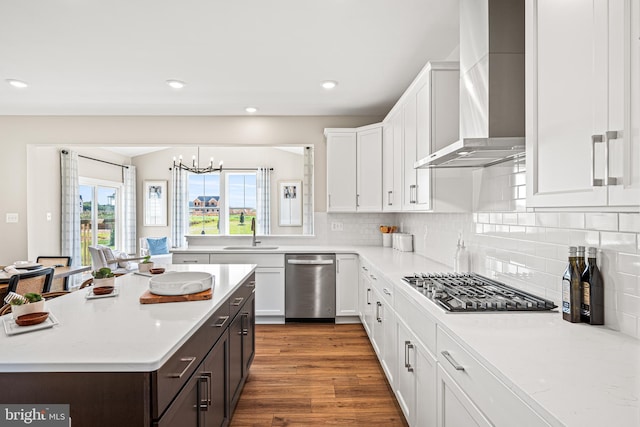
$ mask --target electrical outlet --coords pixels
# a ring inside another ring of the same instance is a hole
[[[18,223],[19,221],[19,214],[17,213],[7,213],[6,216],[6,223]]]
[[[339,222],[332,222],[331,225],[331,231],[343,231],[343,223]]]

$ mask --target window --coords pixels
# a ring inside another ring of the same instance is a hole
[[[118,247],[122,228],[120,211],[120,193],[121,183],[101,182],[80,178],[80,229],[82,265],[91,265],[91,259],[88,248],[89,246],[100,245],[108,246],[114,249]]]
[[[256,172],[222,172],[222,174],[190,174],[188,178],[188,188],[189,234],[224,235],[247,235],[252,233],[250,227],[251,221],[256,215],[257,198],[256,179]]]

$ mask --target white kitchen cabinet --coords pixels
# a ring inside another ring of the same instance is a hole
[[[208,253],[174,253],[172,262],[175,264],[210,264],[210,257]]]
[[[327,200],[328,212],[380,212],[382,208],[382,124],[376,124],[354,129],[325,129],[325,134],[327,138]]]
[[[383,155],[382,159],[383,165],[383,211],[392,212],[401,211],[403,170],[402,145],[403,118],[402,114],[396,114],[384,125],[383,136]]]
[[[356,163],[357,159],[356,152],[356,132],[350,129],[341,130],[337,129],[333,129],[329,131],[325,130],[327,142],[327,212],[355,212],[356,208]]]
[[[359,310],[362,324],[371,340],[373,332],[374,312],[374,303],[373,288],[371,283],[371,279],[369,275],[369,269],[368,265],[360,265],[359,282]]]
[[[358,316],[358,304],[359,288],[358,283],[359,279],[358,272],[358,255],[354,254],[336,254],[336,316]]]
[[[397,372],[394,388],[398,402],[410,426],[434,426],[436,421],[436,359],[418,339],[400,317],[402,313],[398,311],[395,323],[397,338],[396,350]]]
[[[459,132],[459,64],[455,62],[431,62],[425,66],[399,100],[385,120],[385,124],[393,129],[388,134],[393,137],[393,144],[399,143],[400,164],[393,163],[393,168],[400,168],[401,190],[401,211],[457,212],[470,210],[472,201],[471,190],[472,185],[470,172],[466,170],[424,169],[414,169],[414,163],[435,151],[458,140]],[[387,198],[390,190],[388,182],[385,186]],[[392,165],[390,161],[385,158],[385,165]],[[387,147],[385,154],[391,150]],[[386,172],[385,177],[392,175]]]
[[[357,176],[356,181],[357,186],[356,203],[356,210],[360,212],[380,212],[382,208],[382,129],[382,125],[377,125],[367,129],[357,131],[357,153],[356,172]]]
[[[491,427],[492,425],[484,416],[482,413],[473,403],[460,387],[444,370],[441,366],[437,366],[437,427]]]
[[[638,132],[640,109],[639,17],[638,0],[628,0],[613,2],[587,1],[573,2],[556,2],[552,0],[527,0],[526,18],[527,24],[526,49],[528,53],[526,65],[527,83],[527,207],[629,206],[636,209],[640,204],[640,144]]]
[[[285,316],[285,289],[284,268],[264,267],[258,267],[256,270],[256,286],[255,290],[256,306],[255,313],[257,317],[274,316],[281,317]]]
[[[285,281],[284,254],[248,253],[212,253],[210,256],[210,262],[214,264],[256,264],[255,277],[255,313],[258,323],[285,323]]]

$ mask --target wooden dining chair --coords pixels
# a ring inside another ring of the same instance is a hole
[[[10,277],[7,292],[14,292],[23,295],[26,293],[36,293],[43,294],[50,291],[53,280],[54,272],[54,268],[44,268],[20,274],[16,274]]]
[[[46,267],[70,266],[72,261],[71,257],[67,256],[37,256],[36,262]],[[57,291],[68,290],[68,277],[63,278],[54,279],[51,287],[51,291]]]

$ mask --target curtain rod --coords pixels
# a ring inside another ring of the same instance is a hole
[[[123,165],[107,161],[102,160],[78,154],[78,157],[87,159],[112,165],[115,166],[128,169],[130,167],[127,165]],[[62,150],[63,154],[68,154],[68,150]]]

